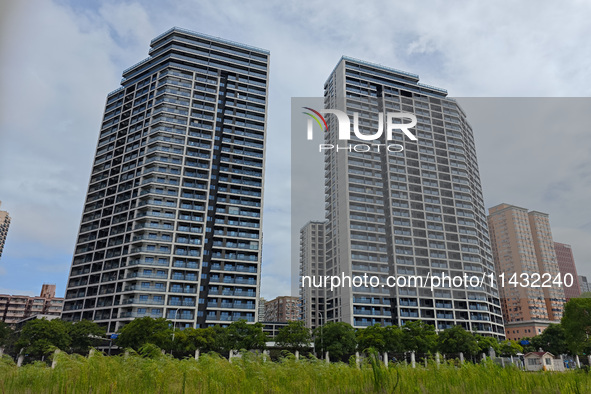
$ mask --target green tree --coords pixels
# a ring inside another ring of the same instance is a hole
[[[591,347],[590,345],[589,336],[591,333],[591,298],[574,298],[565,304],[563,318],[562,316],[561,324],[564,330],[565,338],[568,347],[573,354],[581,354]]]
[[[444,354],[455,354],[462,353],[467,356],[476,355],[479,350],[479,345],[476,339],[472,333],[466,330],[460,325],[456,325],[456,326],[446,329],[439,333],[438,340],[438,350]]]
[[[523,350],[522,346],[515,341],[509,340],[504,340],[500,345],[500,355],[506,357],[510,356],[514,356],[518,354],[523,352]]]
[[[135,319],[120,329],[120,334],[115,342],[119,347],[126,348],[131,348],[137,351],[146,343],[150,343],[164,349],[170,349],[172,341],[172,330],[170,327],[171,323],[163,318],[154,319],[150,317],[144,317]]]
[[[95,341],[95,337],[102,337],[105,333],[105,329],[92,321],[86,320],[82,320],[66,326],[68,334],[71,339],[70,347],[72,352],[80,354],[86,354]]]
[[[412,321],[405,323],[402,327],[403,337],[402,335],[403,351],[414,351],[417,353],[422,354],[431,353],[435,351],[437,347],[437,334],[433,325],[428,324],[421,321]]]
[[[29,321],[23,326],[18,339],[15,345],[18,353],[21,349],[27,355],[38,359],[51,353],[57,348],[65,351],[69,348],[71,341],[67,331],[66,323],[58,319],[51,320],[41,319],[34,319]]]
[[[373,325],[365,328],[358,329],[356,333],[356,338],[358,347],[361,351],[365,351],[370,348],[373,348],[379,352],[382,353],[388,349],[387,336],[387,330],[378,323]]]
[[[4,347],[10,344],[12,338],[14,334],[14,332],[10,327],[9,325],[2,321],[0,321],[0,347]]]
[[[175,338],[174,349],[182,354],[193,353],[198,349],[203,352],[206,352],[215,350],[216,336],[216,330],[211,327],[206,328],[186,328],[182,330],[176,331]]]
[[[549,352],[556,356],[561,354],[565,354],[568,352],[568,348],[564,329],[561,324],[550,324],[542,333],[540,336],[541,346],[544,350]]]
[[[522,345],[524,354],[525,353],[532,352],[536,352],[540,349],[544,349],[543,341],[542,340],[541,335],[537,335],[533,337],[525,337],[521,339],[520,344],[520,346],[522,341],[527,341],[530,343],[526,345]]]
[[[264,349],[266,345],[267,335],[263,332],[261,323],[248,324],[245,320],[240,320],[230,324],[224,332],[224,350],[228,351],[231,350],[237,350],[244,349],[248,350],[259,349]]]
[[[402,329],[398,326],[393,325],[385,327],[385,333],[384,335],[386,343],[386,351],[391,352],[399,353],[403,352],[403,337],[404,335]]]
[[[226,349],[232,349],[228,342],[227,329],[217,325],[212,328],[214,332],[214,336],[213,351],[220,353],[228,350]]]
[[[302,351],[310,347],[311,337],[310,331],[305,325],[303,321],[290,321],[286,326],[281,328],[275,338],[277,345],[294,351]]]
[[[334,359],[341,360],[345,357],[354,353],[357,345],[355,331],[352,326],[344,322],[330,322],[320,327],[319,327],[314,330],[315,344],[315,348],[321,351],[324,355],[325,351],[329,351],[329,356]]]
[[[492,337],[487,337],[477,334],[474,335],[478,345],[478,353],[483,353],[488,354],[491,347],[492,347],[494,351],[498,354],[500,351],[500,345],[497,339]]]

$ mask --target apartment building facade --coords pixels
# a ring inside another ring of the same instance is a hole
[[[572,286],[565,286],[563,287],[566,303],[572,298],[580,297],[581,291],[576,267],[571,245],[557,242],[554,242],[554,247],[557,259],[559,271],[563,277],[568,273],[574,280]]]
[[[578,278],[578,282],[581,290],[581,294],[591,292],[591,282],[588,281],[586,276],[579,275]]]
[[[265,322],[286,322],[299,320],[300,314],[300,301],[299,297],[293,296],[279,296],[274,299],[265,302]]]
[[[461,107],[453,100],[448,98],[446,90],[419,83],[418,75],[343,56],[326,81],[324,88],[324,108],[344,111],[356,123],[361,134],[374,135],[379,127],[380,117],[390,112],[416,115],[417,123],[411,130],[418,140],[412,140],[399,130],[392,133],[393,139],[387,140],[385,131],[373,144],[399,144],[403,151],[375,148],[347,149],[346,145],[367,144],[367,140],[352,135],[349,141],[339,141],[337,116],[327,116],[328,125],[324,143],[344,148],[328,150],[325,156],[325,189],[326,215],[324,257],[325,275],[352,276],[374,275],[384,284],[387,277],[417,275],[423,278],[437,276],[490,275],[494,270],[472,130]],[[384,325],[403,325],[409,321],[420,320],[433,325],[439,330],[458,325],[484,335],[504,337],[498,290],[494,284],[485,283],[481,286],[436,287],[432,289],[426,281],[423,285],[403,287],[389,286],[348,286],[325,290],[325,303],[315,308],[325,310],[326,321],[343,321],[360,328],[378,323]]]
[[[306,327],[313,329],[326,322],[325,309],[324,311],[326,292],[325,287],[303,286],[302,279],[305,277],[317,277],[325,275],[325,248],[325,239],[324,237],[326,221],[309,221],[300,231],[300,245],[299,266],[300,284],[299,288],[300,292],[300,317]]]
[[[151,40],[148,58],[123,71],[121,87],[108,94],[80,229],[66,291],[66,301],[62,318],[69,321],[90,319],[106,327],[108,332],[114,332],[134,318],[146,316],[168,318],[178,327],[204,327],[216,324],[226,325],[241,318],[253,323],[257,320],[260,285],[263,197],[269,61],[269,51],[179,28],[173,28]]]
[[[44,284],[39,297],[35,297],[19,295],[14,295],[0,294],[0,320],[14,327],[20,321],[37,315],[52,316],[60,316],[63,308],[64,298],[55,297],[56,285],[52,284]]]
[[[500,287],[502,308],[505,321],[507,339],[517,339],[538,335],[551,323],[559,322],[562,316],[565,299],[564,290],[558,286],[544,287],[520,285],[522,276],[529,276],[534,280],[533,274],[549,274],[552,279],[560,274],[548,214],[503,203],[489,209],[488,219],[493,249],[493,254],[498,275],[503,275],[506,283]],[[513,276],[520,279],[517,285],[508,283]]]

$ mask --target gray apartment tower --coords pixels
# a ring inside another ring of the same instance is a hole
[[[225,325],[241,319],[254,323],[257,319],[261,268],[262,214],[269,59],[269,51],[178,28],[173,28],[151,40],[149,57],[124,71],[120,88],[108,94],[85,205],[68,282],[62,319],[70,321],[90,319],[106,327],[111,333],[138,316],[165,317],[181,327],[204,327],[215,324]]]
[[[325,245],[325,237],[324,239],[326,221],[309,221],[300,231],[300,252],[299,261],[300,269],[299,273],[301,278],[305,276],[314,276],[325,275],[325,267],[324,263],[325,255],[324,249]],[[312,328],[322,325],[326,322],[325,311],[325,305],[326,289],[323,287],[313,287],[300,287],[300,317],[308,328]]]
[[[476,157],[473,133],[460,106],[441,89],[420,83],[417,75],[343,56],[324,84],[324,105],[326,109],[336,109],[346,112],[352,121],[357,112],[360,133],[374,135],[378,127],[378,114],[406,112],[416,115],[417,125],[411,129],[418,140],[414,141],[398,130],[393,133],[394,140],[385,141],[386,132],[372,144],[400,144],[405,150],[391,153],[386,149],[328,150],[325,155],[325,199],[324,256],[321,265],[306,258],[306,242],[311,239],[309,233],[317,225],[309,224],[302,230],[302,272],[316,271],[320,275],[379,276],[384,284],[387,276],[416,275],[424,278],[438,276],[488,276],[495,272]],[[348,286],[324,290],[325,296],[315,298],[323,304],[312,306],[313,294],[307,296],[302,288],[303,319],[312,322],[313,316],[306,316],[307,311],[324,311],[326,321],[343,321],[359,328],[379,323],[383,325],[403,325],[406,321],[423,320],[441,330],[457,325],[484,335],[503,337],[504,333],[498,290],[490,280],[476,286],[410,287]],[[341,146],[369,143],[353,135],[349,141],[338,140],[337,116],[327,116],[328,129],[324,143]]]

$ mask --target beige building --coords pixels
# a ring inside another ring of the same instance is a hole
[[[494,260],[499,281],[502,308],[506,331],[506,337],[511,340],[540,334],[550,323],[559,321],[562,316],[565,299],[564,290],[551,282],[560,274],[551,231],[548,214],[533,211],[507,204],[501,204],[489,209],[488,219]],[[537,274],[544,275],[537,283],[541,285],[550,274],[551,281],[545,282],[552,287],[535,287],[531,285]]]
[[[272,300],[265,303],[265,322],[286,322],[299,320],[300,310],[299,297],[285,296],[279,296]]]
[[[6,241],[8,230],[10,223],[11,219],[7,211],[0,211],[0,257],[1,259],[3,249]],[[0,202],[0,207],[1,205],[1,200]]]
[[[55,297],[56,284],[44,284],[39,297],[34,297],[18,295],[12,295],[0,294],[0,320],[10,325],[15,325],[20,321],[38,315],[59,316],[63,308],[64,299]]]

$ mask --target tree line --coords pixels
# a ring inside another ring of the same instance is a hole
[[[437,352],[454,357],[461,353],[468,358],[494,350],[497,355],[508,356],[541,349],[557,355],[564,354],[580,355],[591,354],[591,298],[577,298],[569,301],[565,306],[564,316],[560,324],[551,324],[542,334],[526,339],[526,345],[507,340],[499,342],[494,338],[466,331],[461,325],[437,332],[433,326],[420,321],[411,321],[402,326],[382,326],[378,324],[357,330],[345,322],[330,322],[311,331],[300,321],[290,322],[279,330],[276,338],[270,338],[265,334],[261,323],[249,324],[243,320],[232,323],[226,327],[191,328],[177,329],[166,319],[145,317],[136,319],[121,328],[113,344],[122,349],[132,349],[138,352],[153,352],[155,347],[179,357],[191,355],[196,351],[226,354],[232,350],[264,350],[268,341],[275,341],[277,348],[300,353],[314,350],[322,357],[328,350],[331,360],[345,360],[354,353],[373,349],[381,353],[399,354],[413,352],[418,355],[428,355]],[[109,342],[102,327],[90,321],[66,322],[59,320],[34,319],[26,323],[19,332],[15,332],[4,323],[0,323],[0,347],[14,357],[24,353],[30,361],[42,359],[57,349],[70,353],[87,354],[91,347],[106,346]]]

